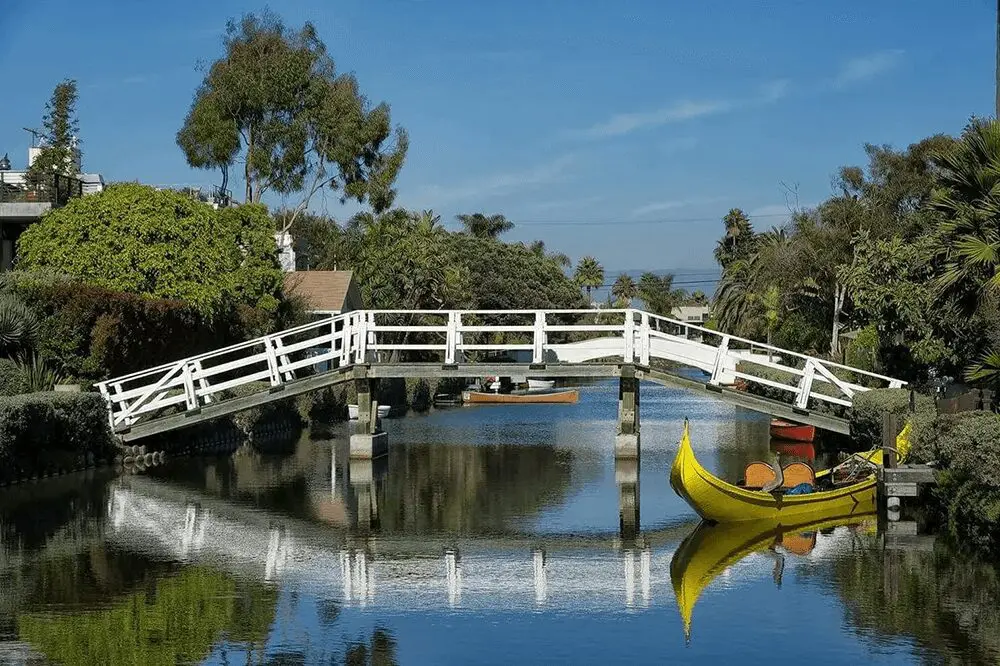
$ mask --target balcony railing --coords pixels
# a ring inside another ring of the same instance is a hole
[[[27,183],[24,176],[24,172],[0,172],[0,203],[50,203],[54,207],[64,206],[70,199],[82,196],[84,183],[78,179],[59,174],[51,174],[45,175],[36,183]]]

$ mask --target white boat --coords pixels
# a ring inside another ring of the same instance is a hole
[[[348,404],[349,420],[357,420],[359,417],[359,406],[356,404]],[[388,416],[391,410],[391,406],[387,405],[378,405],[377,412],[379,418],[384,418]]]
[[[555,380],[545,380],[528,378],[527,380],[528,390],[532,391],[543,390],[548,390],[554,388]]]

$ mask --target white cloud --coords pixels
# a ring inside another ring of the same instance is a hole
[[[770,82],[761,87],[756,96],[749,98],[718,99],[714,100],[681,100],[656,110],[616,114],[604,122],[598,123],[584,130],[573,132],[574,137],[594,139],[606,138],[624,135],[639,130],[661,126],[707,116],[723,114],[751,105],[773,103],[787,95],[790,83],[783,79]]]
[[[784,203],[776,203],[764,205],[749,211],[748,214],[751,218],[758,217],[774,218],[781,217],[790,217],[794,206],[790,203],[786,202]],[[815,203],[798,204],[798,210],[806,210],[816,207]]]
[[[704,197],[700,198],[679,200],[669,200],[649,203],[635,209],[630,213],[634,217],[641,217],[652,214],[697,205],[701,205],[715,203],[724,199],[724,197]]]
[[[843,88],[852,84],[872,79],[893,69],[900,64],[904,51],[897,49],[879,51],[878,52],[854,58],[846,62],[832,81],[833,88]]]
[[[534,214],[576,209],[595,204],[602,201],[606,198],[602,196],[589,196],[570,199],[550,200],[545,200],[526,204],[523,208],[523,212]]]
[[[420,188],[416,194],[416,198],[427,201],[438,207],[449,202],[493,197],[536,187],[545,184],[562,180],[578,161],[575,155],[566,155],[521,171],[498,173],[459,183],[443,185],[430,185]]]
[[[653,213],[662,212],[687,206],[690,202],[679,200],[671,201],[653,202],[639,207],[635,209],[631,213],[633,217],[639,217]]]

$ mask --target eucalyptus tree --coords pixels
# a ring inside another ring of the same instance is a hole
[[[390,209],[395,197],[394,183],[405,159],[409,140],[403,128],[393,128],[388,104],[369,105],[353,74],[339,73],[313,25],[307,22],[299,31],[288,29],[279,17],[267,11],[260,16],[249,14],[228,22],[224,42],[225,54],[208,66],[176,140],[191,167],[222,170],[224,184],[233,165],[242,163],[246,203],[259,202],[268,191],[285,198],[295,197],[298,201],[290,206],[289,226],[304,211],[317,193],[325,190],[337,192],[342,203],[349,199],[368,204],[377,213]]]

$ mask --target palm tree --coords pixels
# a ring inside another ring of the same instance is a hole
[[[12,357],[29,348],[34,344],[38,331],[38,321],[31,309],[13,295],[3,294],[0,298],[0,357]]]
[[[586,256],[581,258],[576,267],[574,274],[574,278],[578,285],[584,288],[588,296],[588,300],[592,303],[591,292],[592,288],[598,288],[603,285],[604,279],[604,270],[600,263],[593,256]]]
[[[940,228],[944,240],[943,269],[936,282],[940,299],[955,303],[964,314],[971,316],[978,312],[984,300],[993,300],[1000,295],[1000,123],[995,120],[974,119],[965,129],[960,140],[948,148],[938,151],[934,158],[939,186],[931,195],[931,206],[945,216]]]
[[[514,228],[514,223],[506,219],[504,215],[500,214],[486,215],[482,213],[475,213],[471,214],[459,214],[455,218],[463,225],[465,232],[476,237],[496,239],[502,234]]]
[[[730,210],[722,220],[725,227],[725,235],[717,244],[714,253],[715,258],[722,268],[726,269],[731,263],[745,257],[753,251],[755,237],[749,217],[739,207]]]
[[[637,287],[635,282],[629,274],[622,273],[617,278],[611,289],[611,294],[615,297],[617,304],[623,307],[629,307],[634,299],[637,295]]]

